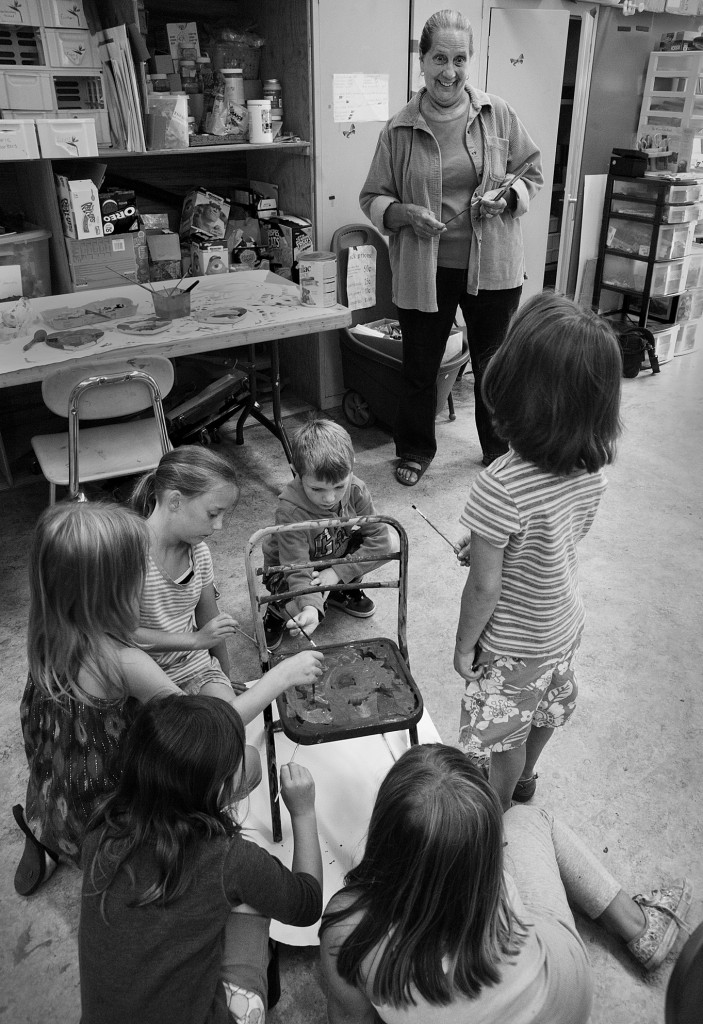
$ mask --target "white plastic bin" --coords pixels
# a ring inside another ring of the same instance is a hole
[[[604,287],[612,286],[619,289],[642,292],[644,288],[648,264],[646,262],[613,255],[606,255],[604,259],[602,282]],[[650,294],[663,296],[677,294],[685,290],[689,257],[654,265]]]
[[[674,355],[679,356],[687,354],[695,350],[700,336],[703,320],[699,319],[689,321],[680,325],[680,329],[675,344]]]
[[[656,201],[658,193],[658,187],[662,181],[655,179],[638,178],[625,181],[618,179],[614,185],[613,194],[652,200]],[[695,184],[676,185],[672,184],[664,194],[664,203],[669,204],[681,204],[694,203],[700,199],[703,191],[703,186]]]
[[[0,235],[0,265],[20,265],[23,295],[28,298],[52,294],[49,249],[48,242],[52,234],[45,229],[32,227],[33,229],[7,236]]]
[[[693,289],[703,286],[703,244],[693,243],[691,250],[686,281],[686,289]]]
[[[657,357],[660,364],[665,363],[673,359],[675,347],[680,328],[679,324],[670,325],[663,327],[650,321],[647,325],[654,335],[655,351]],[[642,368],[648,368],[650,363],[646,354],[642,364]]]
[[[652,204],[639,202],[613,196],[611,207],[613,214],[627,214],[653,220],[656,212],[656,206]],[[694,222],[698,220],[700,212],[699,204],[694,203],[671,205],[664,206],[662,210],[662,221],[666,223],[679,223]]]

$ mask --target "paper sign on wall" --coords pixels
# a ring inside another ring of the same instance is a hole
[[[386,121],[389,116],[389,75],[385,74],[333,74],[334,122]]]
[[[347,304],[349,309],[353,310],[367,308],[376,304],[376,248],[372,245],[349,247],[348,254],[347,277]]]

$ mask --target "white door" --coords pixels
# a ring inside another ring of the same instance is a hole
[[[489,12],[488,44],[486,56],[486,91],[500,96],[514,108],[529,133],[541,150],[545,185],[532,203],[529,213],[522,218],[527,277],[523,290],[523,299],[540,292],[543,288],[554,166],[569,20],[567,11],[500,8],[491,6]]]
[[[313,59],[315,146],[315,208],[316,242],[320,249],[328,249],[335,229],[353,223],[369,223],[359,207],[358,195],[366,178],[379,135],[386,119],[368,120],[363,117],[346,121],[335,121],[334,75],[387,76],[388,116],[394,114],[407,102],[410,18],[410,0],[353,0],[316,0],[313,4]],[[322,383],[321,406],[325,408],[339,403],[343,392],[339,347],[335,333],[321,336],[323,365],[321,371]]]

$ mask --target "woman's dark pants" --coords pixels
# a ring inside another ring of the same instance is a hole
[[[475,297],[466,293],[466,270],[439,267],[436,279],[438,311],[434,313],[398,308],[398,315],[403,337],[403,389],[394,429],[396,453],[399,458],[424,464],[430,462],[436,453],[435,420],[437,409],[437,378],[457,307],[461,309],[466,322],[471,365],[474,376],[475,416],[478,435],[484,456],[493,456],[507,451],[507,444],[496,435],[481,396],[481,383],[486,365],[505,337],[510,321],[518,306],[522,289],[482,290]]]

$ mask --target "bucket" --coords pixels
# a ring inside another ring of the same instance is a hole
[[[335,254],[331,252],[319,251],[299,256],[297,261],[301,291],[301,300],[303,304],[328,307],[336,305],[337,277],[337,266]]]

